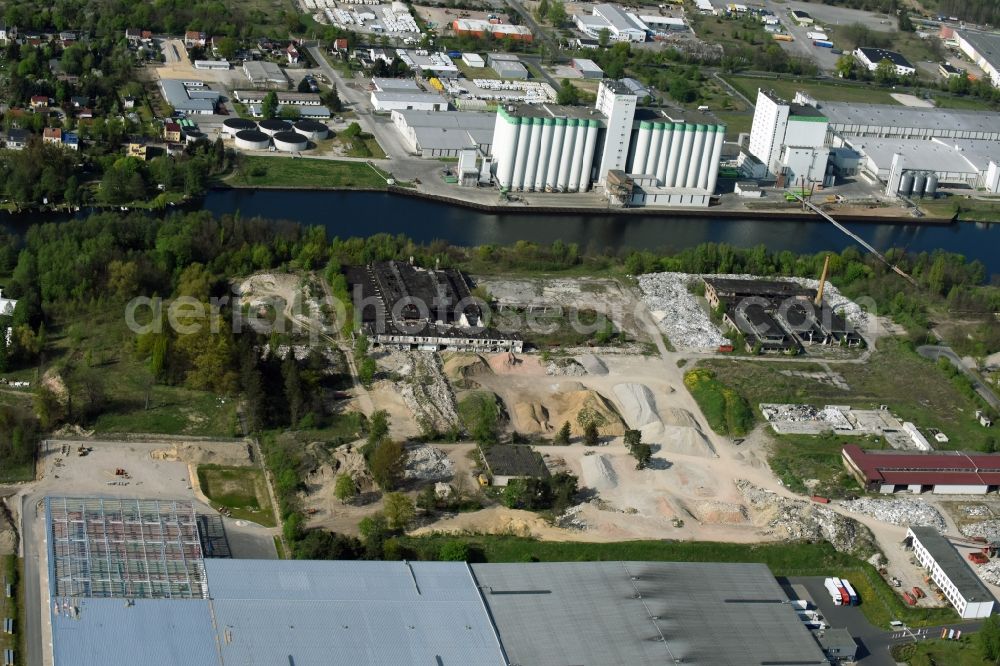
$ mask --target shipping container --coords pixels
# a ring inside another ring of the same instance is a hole
[[[831,501],[828,498],[815,495],[811,497],[812,501],[819,503],[826,504],[827,504]]]
[[[926,595],[920,587],[914,586],[916,587],[913,587],[912,591],[915,597],[919,599],[925,597]]]
[[[814,40],[812,45],[823,48],[828,48],[833,49],[833,42],[826,40]]]
[[[916,604],[916,599],[908,592],[904,591],[902,596],[908,605],[912,606]]]

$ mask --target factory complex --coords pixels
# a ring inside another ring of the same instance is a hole
[[[718,666],[766,663],[824,664],[825,655],[766,565],[662,562],[606,562],[471,564],[460,562],[245,560],[214,556],[202,546],[208,534],[190,502],[59,498],[46,498],[52,662],[57,666],[102,666],[150,661],[160,664],[293,664],[300,666],[379,664],[451,664],[501,666],[509,664],[626,663],[637,666],[671,663]]]
[[[1000,193],[1000,114],[992,112],[849,103],[819,102],[802,92],[789,102],[762,88],[758,94],[749,142],[739,162],[745,176],[757,179],[774,178],[780,186],[834,185],[841,178],[858,176],[885,191],[886,196],[935,196],[940,188],[984,190],[990,193]]]
[[[989,454],[957,451],[905,452],[894,450],[862,450],[859,446],[852,444],[843,447],[842,456],[845,467],[867,491],[888,494],[905,491],[916,493],[930,492],[936,494],[984,494],[1000,490],[1000,454]]]

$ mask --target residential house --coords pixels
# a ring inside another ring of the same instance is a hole
[[[348,50],[348,40],[345,38],[337,38],[334,42],[334,50],[340,53],[346,53]]]
[[[130,96],[126,96],[122,98],[123,108],[127,110],[134,109],[136,104],[135,98]]]
[[[83,107],[77,111],[76,117],[79,119],[94,119],[94,114],[92,109],[88,107]]]
[[[182,139],[182,127],[177,123],[169,122],[164,125],[163,137],[165,141],[169,143],[179,143]]]
[[[74,109],[80,109],[89,106],[90,102],[89,98],[85,96],[70,96],[70,103]]]
[[[70,132],[63,132],[63,147],[78,152],[80,143],[78,134]]]
[[[296,64],[299,62],[300,56],[299,52],[294,44],[289,44],[286,50],[286,56],[289,64]]]
[[[37,110],[44,109],[49,106],[49,97],[42,95],[35,95],[30,98],[30,105],[32,109]]]
[[[196,31],[186,31],[184,39],[184,45],[189,48],[194,47],[202,47],[206,46],[207,40],[205,33]]]
[[[73,32],[64,32],[59,32],[59,41],[64,45],[62,46],[67,46],[77,41],[77,34]]]
[[[11,128],[8,132],[6,137],[5,144],[6,148],[10,150],[22,150],[27,144],[31,136],[30,132],[26,130],[17,128]]]
[[[0,21],[0,42],[14,41],[17,37],[17,28],[14,26],[7,26],[4,22]]]
[[[61,128],[46,127],[43,132],[42,141],[47,144],[61,145],[63,141],[63,133]]]
[[[126,150],[126,156],[136,158],[145,161],[147,157],[147,148],[146,143],[138,139],[128,142]]]
[[[142,32],[140,29],[132,28],[127,28],[125,31],[125,38],[130,45],[136,46],[141,43],[142,39]]]

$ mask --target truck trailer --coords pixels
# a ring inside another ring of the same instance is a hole
[[[843,598],[838,587],[833,578],[825,578],[824,584],[829,594],[834,605],[839,606],[843,604]]]
[[[841,579],[842,584],[844,589],[848,594],[849,600],[850,605],[855,606],[859,604],[859,598],[856,592],[847,579]]]

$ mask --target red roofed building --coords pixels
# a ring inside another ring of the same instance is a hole
[[[906,491],[917,493],[930,492],[937,494],[983,494],[1000,489],[1000,454],[987,454],[975,452],[943,451],[920,453],[892,450],[862,450],[858,445],[843,446],[842,457],[846,468],[867,491],[887,493]]]
[[[30,98],[30,104],[33,109],[42,109],[48,107],[49,101],[49,97],[42,95],[35,95]]]

